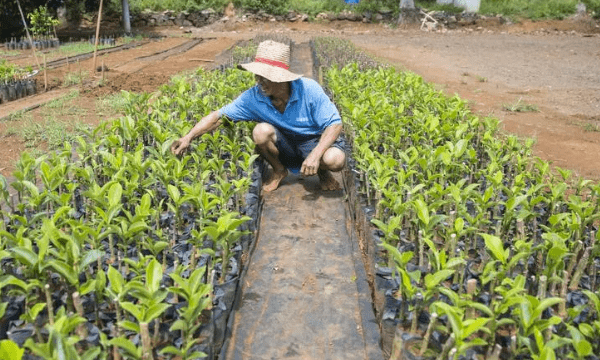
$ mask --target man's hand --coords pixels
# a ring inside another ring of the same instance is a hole
[[[173,142],[172,146],[171,144],[171,152],[177,156],[181,155],[189,146],[190,142],[186,136],[183,137]]]
[[[313,150],[304,161],[302,164],[300,172],[305,176],[309,176],[316,175],[319,168],[321,158],[317,154],[316,156]]]

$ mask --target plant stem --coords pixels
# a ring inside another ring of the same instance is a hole
[[[547,276],[543,275],[541,275],[540,277],[539,275],[538,288],[537,297],[540,301],[546,298],[547,280]]]
[[[423,340],[421,348],[419,352],[419,356],[423,356],[425,352],[427,349],[431,334],[436,324],[438,316],[435,312],[431,314],[430,322],[426,331],[426,333]]]
[[[402,333],[400,327],[401,326],[397,326],[392,346],[391,356],[390,356],[389,360],[401,360],[401,356],[403,351],[403,346]]]
[[[584,272],[588,265],[588,262],[592,249],[591,247],[587,247],[584,252],[573,276],[569,288],[570,291],[574,291],[578,289],[581,278]]]
[[[477,279],[469,279],[467,282],[467,289],[466,289],[469,299],[473,299],[475,291],[476,291],[477,287]],[[466,317],[467,319],[471,319],[475,318],[475,309],[470,307],[467,311]]]
[[[569,281],[569,272],[563,270],[563,282],[561,286],[560,297],[564,300],[566,300],[567,290],[567,285]],[[566,301],[562,301],[559,305],[559,316],[564,319],[565,319],[567,315],[566,308]]]
[[[84,317],[84,313],[79,292],[74,292],[72,295],[73,303],[78,315],[82,317]],[[77,332],[78,336],[82,339],[85,339],[87,336],[87,330],[84,324],[80,324],[77,328]]]
[[[436,359],[437,360],[444,360],[448,359],[448,354],[450,350],[454,345],[455,341],[455,336],[453,332],[449,337],[445,343],[442,348],[442,350]]]
[[[142,345],[142,359],[145,360],[151,360],[153,359],[152,348],[152,341],[150,336],[148,323],[143,322],[139,324],[140,328],[140,332]]]
[[[46,284],[44,287],[45,294],[46,298],[49,321],[50,325],[54,325],[54,312],[51,295],[50,290],[50,285]]]

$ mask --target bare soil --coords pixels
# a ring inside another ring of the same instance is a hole
[[[152,28],[165,37],[159,40],[148,40],[140,47],[106,55],[97,61],[98,66],[102,60],[108,69],[102,82],[98,72],[92,73],[92,59],[48,72],[49,86],[56,95],[44,95],[50,97],[63,95],[70,90],[62,85],[67,72],[89,71],[85,84],[74,86],[81,89],[81,95],[71,100],[71,106],[88,109],[73,117],[77,121],[94,125],[107,118],[106,112],[98,108],[96,100],[121,90],[150,92],[156,90],[174,75],[200,66],[211,67],[218,54],[232,46],[236,41],[250,39],[258,34],[272,32],[284,34],[297,42],[305,42],[316,36],[334,36],[349,39],[357,46],[400,69],[416,72],[450,96],[456,94],[469,101],[473,112],[483,117],[491,115],[500,119],[505,130],[516,135],[536,138],[535,155],[587,178],[600,179],[600,162],[596,160],[600,151],[600,24],[588,18],[559,21],[526,22],[505,26],[495,17],[458,29],[427,32],[416,28],[396,28],[383,24],[368,24],[343,21],[315,23],[245,22],[235,19],[219,22],[203,28]],[[25,145],[18,133],[22,121],[9,121],[5,119],[0,122],[0,172],[8,177]],[[0,105],[0,119],[15,111],[40,104],[43,94]],[[46,109],[42,106],[29,112],[31,121],[43,122]],[[539,111],[513,112],[504,109],[518,104],[530,104]],[[198,44],[182,52],[177,49],[193,39],[203,39]],[[27,56],[21,55],[18,62],[26,62]],[[41,73],[37,82],[43,84]]]

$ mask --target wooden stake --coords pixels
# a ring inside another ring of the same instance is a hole
[[[43,57],[44,65],[43,69],[44,71],[44,90],[47,91],[47,71],[46,60],[46,56],[44,53]]]
[[[96,69],[96,65],[97,49],[99,40],[99,36],[100,26],[102,14],[103,0],[100,0],[99,10],[97,22],[96,33],[94,51],[92,74],[94,74]]]
[[[19,0],[17,0],[17,4],[19,9],[22,20],[31,46],[33,55],[37,64],[39,69],[41,70],[41,66],[36,54],[32,39],[30,34],[28,28]]]
[[[102,82],[103,84],[105,79],[104,76],[104,59],[102,59],[101,71],[102,77]]]

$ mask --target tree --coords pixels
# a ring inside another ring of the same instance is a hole
[[[123,14],[123,20],[124,30],[125,34],[130,34],[131,32],[130,18],[129,9],[129,5],[128,0],[122,0]]]
[[[400,5],[399,3],[400,12],[398,20],[398,24],[405,24],[418,23],[419,21],[418,11],[415,7],[414,0],[400,0]]]

